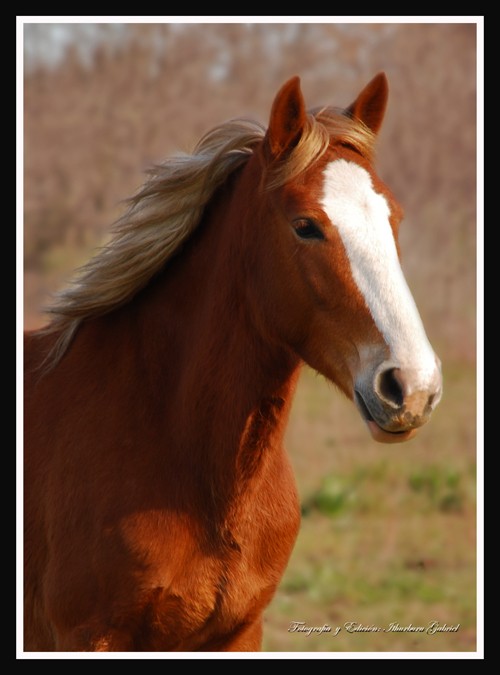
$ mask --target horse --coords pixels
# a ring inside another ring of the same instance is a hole
[[[298,75],[286,81],[273,98],[268,127],[246,118],[231,119],[203,135],[192,154],[178,154],[153,167],[113,228],[111,238],[76,274],[72,282],[53,299],[47,326],[25,335],[24,474],[24,645],[29,652],[252,652],[262,650],[263,612],[273,598],[287,565],[300,525],[300,509],[294,474],[282,443],[301,366],[307,363],[353,401],[375,442],[407,442],[428,421],[442,394],[441,364],[429,341],[401,269],[398,232],[403,210],[374,170],[375,145],[388,100],[388,77],[378,73],[348,106],[307,109]]]

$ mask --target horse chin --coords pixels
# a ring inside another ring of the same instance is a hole
[[[417,433],[419,429],[413,428],[406,431],[396,432],[390,432],[383,429],[373,420],[366,420],[366,423],[374,440],[381,443],[400,443],[405,442],[413,438]]]

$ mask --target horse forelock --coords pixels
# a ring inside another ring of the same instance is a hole
[[[361,121],[347,115],[340,109],[332,107],[323,107],[310,110],[307,118],[305,127],[296,146],[288,153],[283,161],[279,161],[266,169],[266,187],[271,190],[279,187],[296,178],[324,155],[333,143],[338,144],[345,144],[353,148],[368,160],[373,160],[376,135],[365,125]]]

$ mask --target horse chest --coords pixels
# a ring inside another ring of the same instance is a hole
[[[154,649],[191,651],[208,649],[210,644],[219,644],[245,624],[257,620],[272,597],[284,571],[296,537],[299,523],[299,514],[295,491],[279,491],[273,503],[253,502],[254,506],[241,512],[230,528],[221,529],[216,536],[201,532],[198,526],[191,528],[192,535],[187,530],[173,532],[171,527],[167,527],[155,537],[157,543],[155,559],[151,560],[140,584],[145,591],[140,603],[144,616],[142,649]]]

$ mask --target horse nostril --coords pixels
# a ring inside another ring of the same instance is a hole
[[[404,382],[399,368],[391,368],[379,374],[378,378],[377,387],[379,395],[389,403],[398,407],[403,405],[405,391]]]

